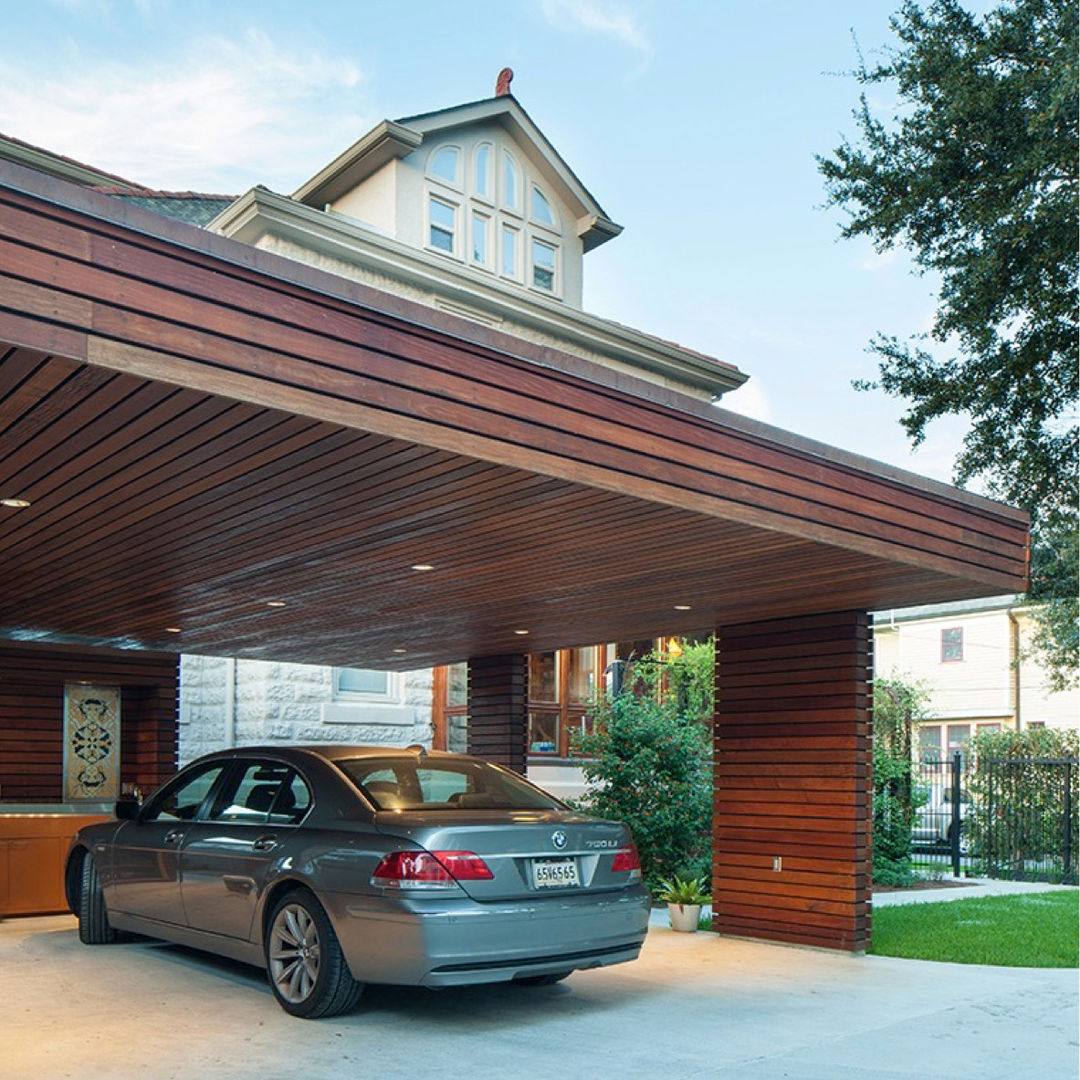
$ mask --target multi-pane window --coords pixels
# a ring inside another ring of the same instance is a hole
[[[532,244],[532,285],[549,292],[554,291],[555,283],[555,248],[551,245],[539,240],[533,239]]]
[[[941,662],[963,661],[963,628],[949,628],[941,630]]]
[[[560,685],[559,674],[559,654],[555,651],[530,654],[528,658],[528,696],[530,701],[541,702],[558,702]]]
[[[460,259],[475,268],[491,272],[501,278],[556,297],[562,292],[559,211],[523,160],[498,142],[485,140],[470,148],[453,145],[436,146],[426,158],[426,183],[427,217],[424,244],[427,249]]]
[[[432,247],[452,254],[455,249],[456,215],[455,207],[433,196],[429,200],[429,242]]]

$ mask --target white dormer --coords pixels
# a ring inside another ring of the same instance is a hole
[[[500,75],[497,97],[379,124],[288,197],[257,186],[236,200],[206,227],[214,231],[500,331],[512,336],[699,399],[715,400],[747,378],[731,365],[582,310],[582,256],[621,232],[508,91],[509,69]]]
[[[582,255],[620,232],[512,96],[506,94],[487,100],[380,124],[297,190],[293,197],[306,205],[347,216],[409,246],[446,257],[466,269],[576,307],[582,307]]]

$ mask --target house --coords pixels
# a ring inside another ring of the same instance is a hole
[[[466,664],[444,678],[466,700],[468,749],[517,770],[561,747],[573,700],[528,701],[528,666],[549,683],[564,671],[563,649],[587,650],[564,664],[566,689],[601,677],[610,645],[714,630],[720,642],[714,854],[715,927],[724,932],[861,951],[869,938],[869,611],[1015,592],[1026,588],[1028,524],[1022,512],[712,406],[746,376],[730,365],[580,310],[583,256],[619,230],[514,100],[504,91],[484,101],[381,125],[289,197],[254,189],[234,201],[154,191],[59,158],[39,168],[25,144],[0,153],[0,677],[0,910],[49,910],[38,892],[14,905],[4,889],[39,882],[26,870],[30,838],[49,866],[80,815],[108,808],[72,795],[70,763],[80,779],[145,790],[176,770],[178,655],[218,658],[214,686],[187,679],[184,730],[218,709],[221,740],[247,738],[246,719],[259,714],[297,738],[355,737],[392,730],[409,740],[425,721],[425,689],[406,690],[407,673]],[[311,664],[322,673],[299,695],[275,664]],[[226,201],[204,228],[182,216]],[[446,738],[460,724],[446,702]],[[266,665],[242,679],[240,663]]]
[[[880,612],[874,614],[875,674],[921,685],[928,692],[928,718],[920,723],[917,738],[923,760],[940,760],[963,747],[980,731],[1019,730],[1034,727],[1075,728],[1080,718],[1080,690],[1053,691],[1032,647],[1034,608],[1018,595],[1007,595],[946,604],[920,606]]]

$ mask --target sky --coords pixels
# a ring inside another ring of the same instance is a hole
[[[0,131],[159,189],[239,194],[258,183],[287,194],[379,121],[489,97],[501,67],[514,68],[513,93],[624,233],[586,257],[584,308],[738,365],[751,379],[723,405],[795,432],[947,482],[965,425],[961,418],[936,421],[915,453],[899,423],[904,405],[878,391],[858,392],[850,384],[877,372],[868,344],[879,331],[904,338],[930,329],[935,306],[935,281],[915,276],[905,252],[876,253],[866,240],[840,240],[843,211],[828,207],[815,159],[855,134],[857,45],[869,59],[893,40],[888,23],[900,0],[474,0],[468,3],[296,0],[0,0]],[[889,110],[888,91],[875,89],[872,108]]]

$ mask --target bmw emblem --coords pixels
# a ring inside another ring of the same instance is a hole
[[[552,835],[551,839],[554,847],[558,850],[564,849],[567,843],[567,835],[561,830],[556,830]]]

